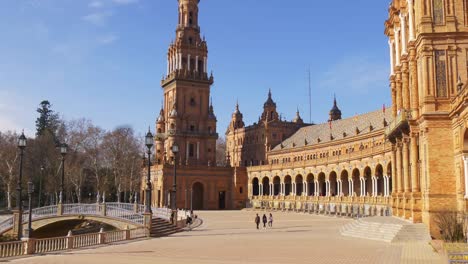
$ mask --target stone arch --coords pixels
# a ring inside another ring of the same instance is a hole
[[[278,196],[280,194],[281,186],[281,180],[279,176],[275,176],[273,179],[273,195]]]
[[[270,181],[269,177],[265,176],[262,180],[262,194],[265,196],[269,196],[270,194]]]
[[[356,168],[352,171],[353,189],[355,194],[359,196],[361,192],[360,172],[358,168]]]
[[[342,184],[342,188],[341,192],[342,192],[344,196],[349,196],[349,185],[348,174],[347,170],[343,170],[341,173],[340,177]]]
[[[203,210],[205,206],[204,201],[204,185],[200,182],[195,182],[192,186],[193,194],[192,199],[193,199],[192,203],[194,211],[195,210]],[[254,179],[257,179],[257,193],[258,191],[258,179],[256,178]]]
[[[299,196],[301,196],[304,190],[304,181],[302,175],[298,174],[295,178],[296,195]]]
[[[375,169],[375,175],[377,183],[376,185],[377,187],[377,195],[379,196],[383,196],[385,191],[384,189],[385,187],[383,173],[383,168],[381,164],[378,164]]]
[[[389,192],[389,194],[390,196],[393,190],[392,187],[392,178],[393,180],[392,173],[392,165],[390,161],[388,165],[387,166],[387,170],[386,168],[388,178],[388,182],[389,186],[388,185]]]
[[[259,183],[259,179],[256,177],[252,179],[252,196],[258,196],[259,194],[259,187],[260,189]]]
[[[308,174],[306,179],[307,183],[307,191],[308,191],[307,195],[309,196],[313,196],[315,192],[315,179],[313,174],[311,173],[309,174]]]
[[[321,172],[318,176],[318,188],[319,196],[325,196],[326,194],[326,188],[325,177],[325,173]]]
[[[284,192],[285,196],[287,196],[291,194],[292,188],[292,180],[291,176],[287,175],[284,179]]]
[[[337,173],[334,171],[332,171],[329,176],[330,189],[329,192],[330,192],[329,195],[332,196],[336,196],[338,191],[337,184]]]
[[[367,166],[367,167],[364,168],[363,177],[363,178],[365,182],[365,191],[364,195],[367,196],[368,192],[371,196],[372,194],[372,172],[371,168]]]

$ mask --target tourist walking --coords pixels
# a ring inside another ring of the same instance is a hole
[[[266,229],[267,220],[267,216],[264,214],[262,218],[263,222],[263,228]]]
[[[273,223],[273,217],[271,213],[270,212],[268,226],[271,227],[272,227]]]
[[[258,214],[257,213],[255,220],[256,226],[258,230],[259,228],[260,222],[260,218]]]

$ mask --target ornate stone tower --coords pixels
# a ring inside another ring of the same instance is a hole
[[[467,8],[468,0],[393,0],[389,7],[389,17],[385,24],[385,33],[389,39],[390,61],[390,83],[393,106],[392,113],[395,120],[387,128],[386,135],[393,145],[392,160],[393,214],[418,222],[422,221],[428,224],[434,237],[440,235],[435,219],[436,213],[453,210],[466,212],[468,205],[463,194],[464,190],[463,183],[467,182],[462,172],[467,151],[462,139],[466,128],[466,119],[463,113],[465,107],[456,104],[463,101],[465,91],[462,82],[467,79],[468,45],[468,19]]]
[[[329,113],[329,120],[327,121],[334,121],[342,119],[342,115],[341,111],[338,107],[337,104],[336,97],[334,97],[334,101],[333,106]]]
[[[164,101],[160,116],[157,123],[157,130],[164,134],[157,137],[156,145],[162,149],[157,149],[160,155],[169,160],[172,158],[171,146],[175,143],[180,147],[179,157],[180,163],[192,165],[216,165],[216,141],[218,137],[216,130],[216,117],[210,99],[210,88],[213,83],[213,75],[209,76],[207,63],[208,55],[207,43],[200,35],[200,28],[198,22],[198,8],[199,0],[179,0],[179,16],[175,42],[171,43],[167,55],[167,73],[164,77],[161,84],[164,91]]]

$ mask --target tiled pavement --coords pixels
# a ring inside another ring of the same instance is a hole
[[[165,263],[169,264],[188,263],[266,263],[272,264],[289,263],[328,263],[332,264],[365,263],[443,263],[440,257],[432,250],[431,246],[425,243],[416,243],[394,244],[340,236],[339,227],[353,220],[322,216],[298,214],[294,213],[274,213],[275,220],[274,228],[255,230],[254,221],[255,212],[247,211],[226,211],[224,212],[199,212],[200,217],[204,218],[204,225],[198,229],[191,232],[177,234],[170,237],[140,241],[131,243],[93,249],[69,252],[60,254],[34,257],[16,260],[12,263],[45,263],[49,264],[58,263],[76,264],[87,263],[111,264],[128,263]]]

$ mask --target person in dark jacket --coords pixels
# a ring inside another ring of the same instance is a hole
[[[268,220],[267,221],[267,216],[264,214],[262,218],[263,224],[263,228],[266,229],[266,225]]]
[[[259,228],[260,222],[260,218],[258,214],[257,213],[255,220],[256,226],[258,230]]]

